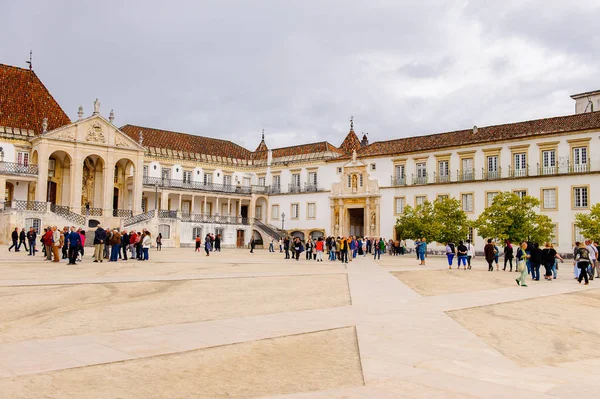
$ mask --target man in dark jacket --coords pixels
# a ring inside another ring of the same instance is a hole
[[[493,243],[492,244],[492,239],[487,239],[487,243],[484,247],[484,253],[486,261],[488,264],[488,271],[493,271],[493,264],[495,257],[495,247]]]
[[[18,243],[19,237],[18,228],[14,228],[16,229],[13,231],[11,236],[13,244],[10,248],[9,246],[9,253],[13,247],[15,248],[15,252],[19,252]]]
[[[25,251],[29,251],[27,247],[26,240],[26,235],[25,228],[22,228],[22,229],[19,235],[19,242],[18,249],[20,252],[20,248],[22,244],[25,248]]]
[[[129,236],[126,230],[125,230],[121,236],[121,244],[123,255],[122,259],[124,260],[128,260],[127,255],[127,248],[129,247],[130,241]],[[121,257],[121,255],[118,256]]]
[[[79,248],[81,244],[81,237],[74,226],[72,226],[70,231],[65,237],[65,245],[66,247],[68,242],[68,253],[69,261],[68,265],[76,265],[76,261]]]
[[[27,256],[33,256],[35,255],[35,251],[37,234],[33,226],[29,228],[31,229],[27,232],[26,237],[29,243],[29,255]]]
[[[94,244],[95,248],[94,255],[94,262],[99,262],[97,261],[103,262],[103,258],[104,248],[106,237],[106,231],[98,224],[94,237]]]

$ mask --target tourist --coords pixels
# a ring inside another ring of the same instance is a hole
[[[557,253],[556,254],[554,260],[553,266],[552,267],[553,279],[557,279],[558,262],[564,263],[564,259]],[[554,247],[552,243],[550,243],[551,248],[554,249]]]
[[[143,241],[146,235],[147,230],[143,227],[142,231],[137,233],[138,235],[138,239],[136,245],[136,256],[137,260],[143,260]],[[151,246],[147,247],[150,248],[150,247]]]
[[[275,252],[274,247],[274,240],[272,236],[269,236],[269,252]]]
[[[588,268],[591,263],[590,253],[585,243],[580,243],[576,251],[575,261],[579,269],[579,275],[578,282],[581,283],[582,279],[585,279],[585,285],[589,284],[588,272]]]
[[[104,259],[108,259],[110,255],[110,240],[112,235],[112,231],[111,230],[107,228],[105,231],[106,231],[106,237],[105,241],[104,252],[102,255]]]
[[[209,256],[210,253],[212,248],[211,239],[211,238],[210,234],[207,234],[205,238],[205,242],[204,247],[206,254],[206,256]],[[252,243],[254,239],[252,236],[251,242],[252,248],[253,250],[253,246]],[[252,252],[252,250],[250,251]]]
[[[284,245],[285,255],[285,259],[290,259],[290,241],[289,236],[286,236],[284,239]]]
[[[365,238],[366,242],[366,252],[370,254],[371,252],[372,254],[372,240],[368,237]]]
[[[116,230],[112,230],[111,235],[109,239],[109,244],[111,245],[111,249],[109,262],[116,262],[118,261],[118,257],[120,253],[121,243],[121,236],[119,232],[115,229]]]
[[[161,251],[162,249],[162,233],[159,233],[156,238],[157,250],[157,251]]]
[[[341,254],[342,242],[342,238],[338,236],[336,239],[336,259],[343,263],[343,260]]]
[[[214,248],[215,252],[220,252],[221,250],[221,241],[222,237],[221,234],[217,234],[214,240]]]
[[[279,251],[281,254],[283,251],[283,237],[281,237],[278,239]]]
[[[151,236],[149,231],[145,231],[145,233],[142,240],[141,245],[143,257],[141,260],[146,261],[150,260],[149,259],[149,248],[151,247],[152,239],[151,241]]]
[[[532,277],[532,280],[536,281],[540,281],[540,268],[543,262],[543,253],[541,249],[537,243],[533,243],[532,248],[530,252],[530,261]]]
[[[594,241],[592,244],[592,245],[595,250],[596,262],[595,261],[596,274],[596,278],[600,278],[600,261],[599,252],[600,254],[599,246],[598,242]]]
[[[373,251],[374,256],[373,260],[380,259],[381,253],[381,249],[378,241],[376,242],[375,242],[373,246],[374,252]]]
[[[494,243],[494,260],[496,267],[496,271],[499,271],[499,256],[500,254],[499,249],[495,242]]]
[[[578,267],[577,262],[575,259],[577,255],[580,243],[580,242],[576,241],[573,247],[573,256],[574,262],[573,260],[574,272],[574,279],[578,279],[579,278],[580,270]]]
[[[64,239],[57,227],[58,226],[53,226],[52,229],[52,236],[51,249],[53,257],[53,262],[57,263],[60,261],[59,256],[59,248],[62,244],[61,243],[61,239]]]
[[[68,242],[67,244],[65,238],[69,233],[69,228],[68,226],[64,226],[62,230],[60,231],[61,237],[61,242],[59,248],[61,248],[62,255],[62,259],[68,259]]]
[[[94,262],[103,262],[104,247],[106,239],[106,232],[101,225],[98,225],[94,237]]]
[[[468,268],[470,271],[472,267],[471,263],[472,261],[475,257],[475,248],[472,244],[470,239],[467,239],[466,241],[467,253],[467,260]]]
[[[300,254],[304,249],[302,245],[302,243],[299,237],[294,237],[293,250],[294,250],[293,257],[295,256],[296,261],[299,261],[299,258]]]
[[[592,241],[588,239],[589,240],[585,240],[586,249],[588,250],[589,254],[589,260],[590,260],[588,269],[589,277],[590,280],[593,280],[594,278],[596,262],[597,262],[598,255],[596,247],[592,245]]]
[[[340,239],[340,258],[342,263],[348,263],[348,241],[346,237],[345,236]]]
[[[400,255],[404,255],[406,252],[406,241],[403,239],[401,239],[400,242]]]
[[[254,249],[256,244],[255,245],[255,241],[254,236],[251,236],[250,243],[250,253],[254,253]],[[210,235],[207,235],[206,240],[204,241],[208,241],[210,245]]]
[[[41,235],[40,240],[41,245],[42,249],[43,256],[46,257],[46,247],[44,243],[44,237],[48,231],[47,227],[46,229],[45,227],[43,230],[43,233],[39,234]]]
[[[68,255],[69,261],[68,265],[76,265],[77,254],[78,254],[81,243],[81,237],[74,226],[72,226],[69,233],[67,235],[65,241],[69,244]]]
[[[514,257],[514,253],[513,248],[509,240],[507,239],[505,240],[504,255],[504,264],[503,271],[507,270],[506,269],[507,263],[509,263],[510,267],[510,272],[512,272],[513,267],[513,263],[512,261]]]
[[[523,287],[527,287],[525,274],[527,273],[526,260],[531,256],[527,252],[528,245],[527,242],[522,242],[520,247],[518,247],[516,255],[516,268],[515,266],[516,271],[520,273],[520,277],[516,279],[517,284]]]
[[[552,281],[553,277],[552,269],[553,269],[556,259],[557,252],[554,249],[549,242],[546,242],[543,250],[542,251],[542,263],[545,269],[545,274],[544,276],[546,281]]]
[[[313,246],[313,242],[311,238],[308,238],[305,249],[306,249],[305,259],[308,260],[312,260]]]
[[[332,261],[336,261],[336,241],[333,237],[329,237],[328,252],[329,250],[329,260]]]
[[[13,245],[9,247],[9,253],[13,247],[14,249],[15,247],[15,252],[19,252],[18,244],[19,236],[18,227],[16,227],[11,236]]]
[[[316,257],[316,261],[318,262],[322,262],[323,260],[323,255],[325,240],[324,242],[323,237],[318,237],[316,244],[315,242]]]
[[[484,247],[484,254],[486,261],[488,264],[488,271],[493,271],[493,264],[495,256],[495,247],[493,243],[492,244],[492,239],[487,239],[487,243]]]
[[[119,258],[124,260],[128,260],[127,254],[128,246],[129,248],[130,239],[129,235],[125,229],[121,235],[121,249],[119,253]],[[122,252],[122,257],[121,254],[121,250]]]
[[[461,262],[463,265],[465,271],[467,267],[467,258],[468,248],[464,245],[463,241],[459,241],[459,244],[457,248],[457,256],[458,254],[457,260],[458,258],[457,265],[457,269],[460,269]]]
[[[419,242],[418,246],[417,247],[417,251],[418,257],[420,261],[420,265],[426,265],[425,259],[427,250],[427,243],[425,238],[422,238]]]
[[[201,235],[197,234],[195,240],[195,252],[200,252],[201,240],[200,236]]]
[[[17,250],[21,251],[20,250],[21,245],[23,245],[25,249],[25,251],[29,251],[27,247],[26,241],[27,239],[25,228],[22,228],[20,233],[19,236],[19,244]]]
[[[138,238],[137,234],[135,230],[131,230],[129,233],[129,244],[128,248],[130,252],[129,260],[130,259],[135,259],[136,255],[135,245]]]
[[[80,262],[81,262],[83,258],[84,254],[84,250],[86,239],[86,234],[84,230],[83,229],[79,229],[78,234],[79,232],[81,242],[79,250],[80,257],[76,260]]]
[[[36,242],[37,234],[34,228],[35,227],[30,227],[30,229],[27,233],[26,237],[29,243],[29,252],[28,256],[34,256],[36,251],[35,249],[36,247]]]
[[[454,259],[455,253],[455,244],[450,241],[448,241],[446,247],[446,254],[448,261],[449,269],[452,269],[453,257]]]
[[[46,261],[50,261],[52,260],[53,252],[52,246],[53,242],[53,232],[52,228],[48,227],[45,234],[42,239],[43,239],[46,255]]]

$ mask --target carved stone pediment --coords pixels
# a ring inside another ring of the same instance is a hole
[[[93,122],[88,130],[86,137],[86,141],[90,142],[99,143],[105,143],[106,141],[105,137],[103,133],[102,125],[98,122]]]

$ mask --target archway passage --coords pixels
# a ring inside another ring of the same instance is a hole
[[[103,208],[103,201],[104,165],[104,160],[100,157],[96,155],[89,155],[83,160],[83,165],[81,204],[82,209],[88,209]]]
[[[350,209],[348,210],[350,222],[350,230],[349,232],[351,236],[363,237],[364,233],[364,208],[356,208],[354,209]]]
[[[122,158],[117,161],[114,166],[114,179],[113,202],[113,212],[116,217],[120,210],[129,211],[133,210],[134,204],[133,202],[134,198],[135,182],[134,178],[135,174],[135,166],[133,161],[126,158]]]
[[[46,201],[59,206],[69,206],[71,193],[71,166],[72,160],[69,154],[63,151],[55,151],[49,156],[48,165],[48,179],[46,187],[37,187],[41,190],[46,190]]]

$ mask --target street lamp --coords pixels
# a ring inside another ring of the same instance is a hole
[[[155,185],[155,205],[154,209],[157,217],[158,215],[158,182],[156,182]]]
[[[283,213],[281,214],[282,224],[282,230],[284,230],[284,229],[285,213]]]

